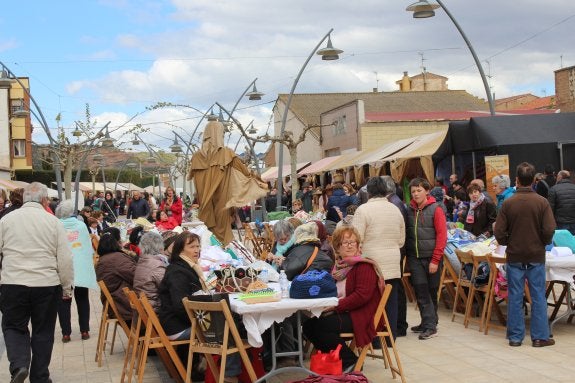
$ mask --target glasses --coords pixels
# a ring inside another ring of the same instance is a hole
[[[351,247],[356,245],[358,243],[355,241],[343,241],[342,243],[342,247],[343,246]]]

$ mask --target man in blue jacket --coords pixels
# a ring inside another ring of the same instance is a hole
[[[132,219],[134,220],[140,217],[144,217],[145,218],[149,216],[150,210],[148,202],[141,198],[140,192],[134,191],[132,200],[128,208],[127,217],[128,219]]]

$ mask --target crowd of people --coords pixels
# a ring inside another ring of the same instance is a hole
[[[495,196],[491,198],[480,178],[465,184],[452,175],[448,186],[438,177],[433,186],[424,178],[413,178],[407,186],[408,199],[390,176],[372,177],[362,187],[337,181],[321,189],[304,182],[293,203],[288,189],[285,204],[294,212],[322,212],[326,219],[304,222],[294,217],[278,221],[273,228],[276,241],[267,261],[292,280],[308,270],[328,271],[337,282],[338,304],[325,310],[321,316],[304,321],[303,332],[319,351],[327,352],[342,344],[341,358],[345,369],[352,368],[358,359],[339,334],[353,332],[358,346],[382,347],[374,337],[377,329],[372,320],[385,284],[391,284],[392,291],[385,308],[393,338],[405,336],[409,327],[406,320],[406,299],[401,278],[405,267],[409,268],[421,321],[410,329],[423,341],[438,335],[437,299],[448,227],[459,226],[477,236],[495,236],[499,244],[507,246],[507,273],[509,292],[507,337],[511,346],[520,346],[524,339],[523,290],[527,279],[531,297],[531,340],[534,347],[550,346],[555,342],[549,335],[545,289],[545,246],[549,244],[556,228],[575,232],[575,188],[569,172],[562,170],[555,174],[549,166],[540,174],[528,162],[517,166],[514,187],[508,175],[499,175],[490,180]],[[132,318],[131,306],[122,289],[127,287],[148,297],[170,339],[184,339],[190,337],[190,323],[181,299],[209,288],[200,264],[201,240],[196,234],[172,230],[182,224],[184,212],[181,198],[169,186],[159,204],[151,196],[135,192],[125,204],[109,191],[88,202],[78,216],[72,201],[64,200],[55,208],[55,216],[48,213],[47,187],[36,182],[25,187],[0,196],[0,250],[2,257],[0,308],[3,314],[2,328],[9,358],[12,381],[21,383],[28,375],[36,382],[49,382],[49,366],[57,317],[60,324],[63,342],[72,342],[71,303],[75,299],[81,340],[90,339],[90,313],[89,290],[98,288],[96,281],[103,281],[109,290],[123,319],[129,324]],[[123,243],[119,229],[111,225],[123,212],[131,219],[145,218],[154,221],[158,230],[147,232],[141,227],[133,230],[127,243]],[[235,382],[241,369],[239,358],[231,357],[226,362],[226,381]],[[276,210],[277,191],[272,189],[265,203],[268,210]],[[283,322],[283,331],[296,331],[292,317]],[[19,230],[26,221],[27,231]]]

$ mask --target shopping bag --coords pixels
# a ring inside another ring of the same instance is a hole
[[[253,347],[246,350],[248,356],[251,361],[252,366],[257,377],[260,378],[265,375],[265,371],[261,355],[262,349]],[[238,378],[240,382],[247,382],[251,381],[244,364],[242,360],[242,371]],[[204,383],[216,383],[210,368],[208,367],[206,370]],[[219,366],[220,356],[216,355],[217,356],[206,356],[209,357],[213,357],[215,362],[217,366]]]
[[[339,354],[342,347],[340,343],[335,350],[332,350],[328,353],[323,353],[319,351],[311,356],[310,363],[310,370],[318,374],[323,375],[341,375],[343,372],[342,362]]]

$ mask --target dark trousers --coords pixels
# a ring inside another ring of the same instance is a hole
[[[335,313],[326,316],[310,318],[303,325],[303,331],[306,337],[312,342],[316,349],[326,353],[337,348],[340,343],[342,346],[340,356],[342,360],[342,364],[344,369],[356,363],[357,357],[346,344],[343,338],[340,337],[340,333],[348,333],[353,332],[353,325],[350,315],[347,313]]]
[[[9,362],[11,375],[17,368],[30,368],[30,383],[46,383],[49,378],[49,368],[53,346],[58,303],[62,296],[62,290],[60,286],[42,287],[30,287],[19,285],[1,285],[0,290],[0,309],[2,313],[2,328]],[[32,334],[30,334],[28,326],[31,321]]]
[[[405,335],[408,328],[407,315],[407,300],[403,283],[399,282],[397,290],[398,296],[398,306],[397,329],[399,335]]]
[[[86,332],[90,331],[89,325],[90,315],[89,293],[89,289],[84,287],[74,287],[74,298],[76,303],[79,321],[80,332]],[[60,326],[62,331],[62,335],[70,335],[72,331],[71,326],[71,306],[72,298],[68,299],[60,299],[58,307],[58,317]]]
[[[421,327],[424,329],[436,329],[438,321],[437,308],[437,296],[441,274],[442,262],[440,262],[437,272],[430,274],[429,269],[431,258],[418,258],[410,255],[408,261],[411,272],[412,281],[421,317]]]
[[[389,325],[394,339],[395,340],[397,336],[398,314],[398,294],[399,286],[401,286],[401,278],[387,279],[386,282],[392,285],[392,289],[385,308],[387,316],[389,321]]]

